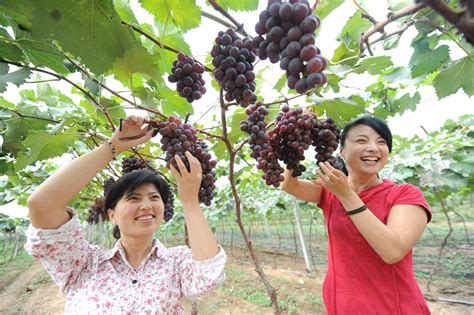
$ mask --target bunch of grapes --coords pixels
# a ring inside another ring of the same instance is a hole
[[[213,58],[212,63],[215,67],[213,72],[216,79],[220,82],[220,86],[225,90],[225,99],[229,102],[233,100],[245,107],[255,102],[257,98],[254,93],[256,86],[254,81],[255,77],[254,68],[252,64],[256,58],[252,48],[252,40],[248,38],[241,39],[231,28],[224,32],[220,31],[215,40],[215,44],[210,52]]]
[[[217,163],[208,152],[208,148],[203,141],[197,138],[197,130],[193,128],[190,124],[184,123],[178,118],[171,116],[166,121],[158,123],[159,131],[162,136],[161,141],[161,149],[166,152],[165,159],[167,167],[170,168],[171,163],[176,168],[178,168],[174,159],[174,155],[178,155],[183,161],[188,170],[190,166],[188,160],[184,154],[187,150],[200,161],[202,169],[202,179],[199,194],[199,201],[209,206],[214,195],[215,181],[215,174],[214,169]]]
[[[178,59],[174,61],[171,70],[172,73],[168,77],[169,82],[173,83],[177,83],[177,90],[180,96],[186,99],[190,103],[201,98],[203,94],[206,94],[205,82],[201,76],[205,69],[203,65],[195,61],[195,59],[184,54],[181,52],[176,55]]]
[[[279,153],[279,146],[274,144],[280,142],[272,138],[272,134],[266,132],[267,125],[264,119],[267,114],[268,116],[268,108],[260,102],[258,102],[245,110],[248,117],[246,121],[242,121],[239,128],[250,135],[249,142],[252,151],[251,155],[257,162],[257,168],[263,170],[264,174],[262,176],[267,185],[278,187],[280,182],[285,178],[281,175],[284,171],[278,163]]]
[[[305,167],[299,163],[305,159],[304,152],[309,148],[312,143],[312,131],[317,121],[313,115],[305,113],[304,114],[302,108],[291,110],[286,105],[282,107],[282,111],[276,116],[276,128],[272,131],[278,134],[280,142],[279,145],[281,149],[279,158],[286,164],[288,169],[292,171],[292,176],[300,176],[305,171]]]
[[[172,189],[170,187],[170,191],[168,199],[165,203],[164,206],[164,219],[166,222],[170,220],[173,217],[174,213],[174,193]]]
[[[327,80],[326,76],[321,72],[327,67],[327,60],[321,55],[319,48],[315,46],[315,31],[320,23],[319,17],[313,14],[309,3],[305,0],[290,0],[290,2],[283,2],[280,0],[272,0],[268,2],[267,9],[261,12],[259,16],[259,20],[254,27],[258,35],[252,40],[253,47],[257,49],[257,54],[260,59],[264,59],[269,58],[272,63],[280,62],[280,68],[286,71],[287,80],[287,84],[290,89],[294,89],[299,93],[304,93],[314,87],[325,84]]]
[[[312,131],[312,144],[315,148],[316,153],[317,153],[315,157],[318,163],[327,161],[333,166],[338,169],[342,170],[340,163],[336,163],[336,159],[333,155],[333,152],[336,151],[341,137],[339,129],[332,118],[328,118],[326,119],[319,120]]]
[[[99,222],[103,222],[107,219],[104,207],[105,199],[104,197],[98,197],[93,204],[90,205],[90,207],[86,221],[90,224],[98,224]]]
[[[265,116],[268,115],[268,109],[260,102],[255,103],[257,104],[251,106],[246,109],[246,114],[248,115],[248,119],[246,121],[242,121],[240,125],[240,130],[246,132],[250,135],[249,142],[250,147],[252,151],[251,155],[254,159],[258,159],[262,150],[268,149],[269,145],[269,139],[266,133],[266,127]]]
[[[115,182],[116,180],[111,176],[106,180],[104,181],[103,186],[103,194],[105,197],[108,193],[110,189]]]
[[[151,162],[149,161],[145,161],[138,158],[133,155],[129,156],[131,157],[127,157],[123,158],[122,163],[122,173],[124,174],[129,173],[135,170],[147,169],[147,162]]]

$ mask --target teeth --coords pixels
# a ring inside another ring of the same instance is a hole
[[[378,158],[362,158],[363,161],[378,161]]]
[[[148,220],[153,218],[153,216],[151,215],[144,215],[146,216],[141,216],[136,219],[137,220]]]

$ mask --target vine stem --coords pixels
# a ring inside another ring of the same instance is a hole
[[[237,28],[237,31],[243,34],[244,36],[249,37],[249,35],[245,30],[243,26],[243,24],[241,24],[234,18],[214,0],[208,0],[208,1],[212,6],[215,10],[219,12],[232,22]]]
[[[229,153],[229,179],[231,186],[235,205],[236,217],[236,221],[238,225],[255,266],[255,269],[266,288],[267,292],[271,299],[275,314],[280,315],[281,313],[277,298],[276,291],[269,282],[263,270],[255,252],[251,241],[244,227],[241,216],[241,200],[236,187],[235,180],[235,172],[234,168],[237,151],[233,149],[232,145],[228,138],[226,119],[226,107],[223,96],[223,91],[221,87],[219,97],[220,101],[222,126],[222,138]]]
[[[131,28],[134,31],[144,36],[161,48],[174,52],[175,52],[177,55],[180,51],[170,46],[166,45],[165,45],[153,36],[138,26],[122,21],[122,24],[127,26]],[[205,65],[196,60],[199,63],[204,66],[205,70],[212,73],[212,69],[209,68]]]
[[[419,3],[417,4],[411,5],[398,11],[392,12],[389,14],[387,19],[376,23],[372,28],[361,36],[360,45],[359,47],[360,49],[359,55],[361,55],[364,50],[364,43],[369,50],[370,46],[368,41],[369,37],[375,33],[380,32],[384,32],[383,30],[386,25],[408,15],[413,14],[427,6],[423,3]]]
[[[135,108],[137,108],[153,113],[166,119],[168,117],[159,111],[152,109],[146,107],[138,104],[121,95],[117,92],[111,89],[100,81],[94,77],[83,67],[76,62],[71,58],[61,51],[64,57],[68,59],[74,66],[82,72],[90,79],[97,84],[108,91],[112,94],[130,104]]]
[[[114,132],[116,129],[112,119],[106,109],[97,101],[93,95],[82,87],[68,79],[68,78],[64,76],[47,70],[18,63],[4,60],[5,59],[0,58],[0,62],[1,62],[29,69],[33,71],[44,73],[65,81],[75,87],[83,93],[103,112],[107,119]]]

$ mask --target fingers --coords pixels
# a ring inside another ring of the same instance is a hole
[[[202,169],[201,164],[197,158],[193,156],[190,152],[186,151],[185,154],[189,162],[190,166],[190,172],[193,173],[198,172],[202,172]]]
[[[130,125],[142,126],[144,123],[148,123],[150,120],[150,118],[145,116],[146,117],[134,115],[130,115],[123,121],[126,123]]]

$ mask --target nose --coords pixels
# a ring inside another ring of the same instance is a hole
[[[367,147],[367,150],[371,151],[375,151],[378,147],[376,142],[374,141],[368,141],[367,144],[366,149]]]
[[[150,209],[152,208],[152,204],[149,200],[145,200],[141,202],[140,205],[140,209]]]

